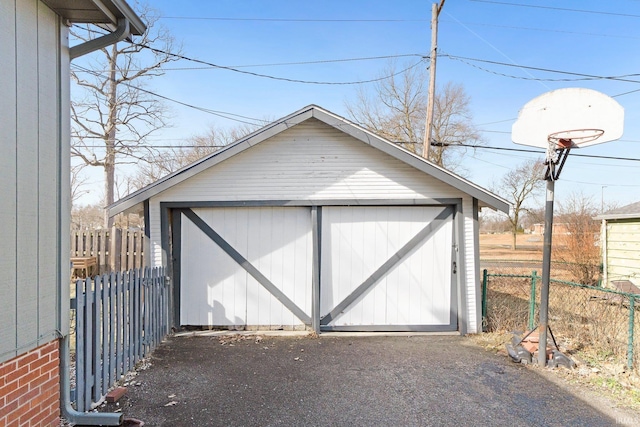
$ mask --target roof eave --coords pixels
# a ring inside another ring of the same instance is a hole
[[[129,27],[131,35],[142,35],[146,30],[146,26],[142,20],[133,10],[125,0],[76,0],[72,1],[64,0],[42,0],[45,4],[63,18],[70,22],[77,23],[106,24],[117,26],[119,19],[126,19],[129,23]]]
[[[113,216],[126,211],[180,182],[275,135],[312,117],[340,130],[355,138],[448,184],[480,201],[480,207],[488,207],[508,214],[510,207],[509,202],[407,150],[360,127],[339,116],[333,114],[315,105],[310,105],[306,107],[280,119],[224,148],[141,189],[107,207],[109,216]]]
[[[605,214],[596,216],[592,219],[597,220],[609,220],[630,219],[640,219],[640,213],[630,213],[628,214]]]

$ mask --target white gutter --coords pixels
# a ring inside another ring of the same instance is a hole
[[[118,26],[113,32],[98,38],[90,40],[79,45],[74,46],[69,49],[70,60],[72,60],[89,53],[116,43],[122,40],[130,35],[130,30],[129,19],[123,18],[118,20]]]

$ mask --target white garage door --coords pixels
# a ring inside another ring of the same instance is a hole
[[[312,250],[311,217],[309,208],[285,207],[226,207],[215,208],[189,209],[182,211],[180,270],[180,321],[182,325],[210,325],[217,326],[240,325],[271,326],[310,324],[311,306]]]
[[[321,258],[321,330],[457,330],[456,306],[454,295],[452,253],[453,209],[438,207],[326,207],[322,209]]]
[[[354,207],[322,207],[320,230],[320,330],[425,330],[440,331],[457,330],[456,278],[453,248],[453,208],[414,206]],[[185,325],[293,327],[311,324],[312,306],[313,245],[311,211],[309,207],[229,207],[181,210],[180,289],[180,324]]]

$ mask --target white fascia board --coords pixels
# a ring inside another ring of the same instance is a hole
[[[595,220],[612,220],[633,219],[640,219],[640,213],[630,213],[628,214],[609,214],[599,215],[593,218]]]
[[[508,214],[510,206],[509,202],[468,181],[381,137],[345,119],[315,105],[309,105],[250,134],[225,148],[217,151],[199,161],[185,167],[116,202],[108,207],[109,217],[130,209],[134,206],[187,179],[265,140],[313,117],[431,176],[442,181],[480,201],[480,207],[489,207],[504,212]]]

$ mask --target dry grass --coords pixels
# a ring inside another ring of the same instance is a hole
[[[499,234],[480,234],[479,240],[480,248],[480,256],[482,259],[519,260],[537,260],[542,258],[543,239],[541,235],[521,234],[517,235],[516,251],[511,249],[512,237],[511,233],[501,233]]]
[[[636,313],[634,321],[633,362],[634,370],[627,369],[628,336],[630,311],[628,298],[594,289],[586,289],[552,281],[549,298],[549,323],[561,349],[578,363],[578,369],[558,371],[567,381],[590,387],[626,406],[640,409],[640,313]],[[488,285],[486,327],[489,332],[473,337],[474,341],[487,349],[501,353],[506,357],[505,344],[511,340],[513,331],[527,331],[529,322],[531,278],[505,277],[490,277]],[[512,235],[506,234],[480,235],[480,256],[482,260],[503,261],[502,267],[489,269],[489,274],[518,275],[530,276],[532,269],[509,261],[521,260],[538,261],[542,259],[542,236],[518,235],[517,250],[510,250]],[[572,281],[573,273],[565,266],[553,263],[551,273],[553,280]],[[537,279],[535,308],[533,324],[537,324],[541,279]]]

